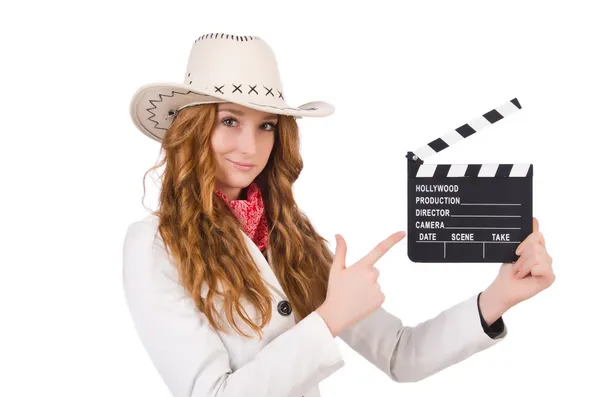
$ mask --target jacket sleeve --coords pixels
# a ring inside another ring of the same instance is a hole
[[[236,370],[232,371],[228,352],[217,333],[210,327],[205,316],[197,310],[178,282],[174,267],[171,266],[161,241],[160,245],[154,241],[155,228],[139,220],[128,227],[123,245],[123,286],[128,307],[137,333],[153,364],[174,397],[236,397],[240,396],[267,397],[298,396],[345,365],[337,343],[319,313],[313,312],[287,331],[275,338],[260,351],[253,360]]]
[[[404,325],[402,320],[381,308],[342,332],[339,337],[353,349],[397,382],[416,382],[436,373],[502,341],[508,335],[506,330],[498,337],[494,339],[487,335],[481,325],[477,301],[479,293],[443,311],[436,316],[415,326]]]

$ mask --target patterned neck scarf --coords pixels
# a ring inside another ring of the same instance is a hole
[[[268,245],[268,228],[265,210],[260,189],[256,182],[252,182],[247,189],[246,199],[230,200],[219,190],[215,187],[215,193],[221,197],[228,205],[241,224],[245,233],[249,236],[262,252]]]

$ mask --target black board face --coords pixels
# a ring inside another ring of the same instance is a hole
[[[408,173],[408,215],[407,219],[408,255],[411,261],[435,263],[450,262],[486,262],[503,263],[515,261],[519,258],[515,253],[516,248],[532,231],[532,187],[533,165],[500,164],[496,165],[471,164],[465,165],[442,165],[420,164],[409,160]]]

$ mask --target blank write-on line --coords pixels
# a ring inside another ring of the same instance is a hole
[[[520,243],[520,241],[452,241],[440,240],[430,241],[422,240],[418,240],[417,243],[443,243],[441,242],[448,243],[458,243],[460,244],[473,243]]]
[[[452,217],[521,217],[521,215],[478,215],[468,214],[470,215],[465,214],[461,214],[459,215],[449,215]]]
[[[445,229],[482,229],[501,230],[519,230],[522,228],[518,227],[445,227]]]
[[[460,205],[496,205],[519,206],[522,204],[518,203],[460,203]]]

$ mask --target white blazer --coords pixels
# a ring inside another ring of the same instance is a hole
[[[197,310],[177,280],[177,274],[167,255],[160,235],[157,231],[158,218],[152,215],[128,225],[123,248],[123,284],[126,300],[136,331],[152,362],[174,397],[319,397],[319,383],[344,366],[344,360],[336,340],[321,317],[315,311],[299,322],[285,310],[278,309],[278,304],[288,300],[268,262],[251,239],[244,232],[246,243],[272,294],[273,307],[272,320],[264,329],[264,339],[247,339],[231,330],[229,334],[213,332],[205,316]],[[425,378],[505,339],[507,333],[494,340],[483,331],[477,307],[477,294],[428,320],[415,326],[403,325],[403,321],[381,308],[339,335],[344,342],[396,382],[414,382]],[[251,316],[257,313],[249,304],[246,309]],[[246,324],[238,319],[237,324],[241,327]],[[243,327],[248,334],[251,329]]]

